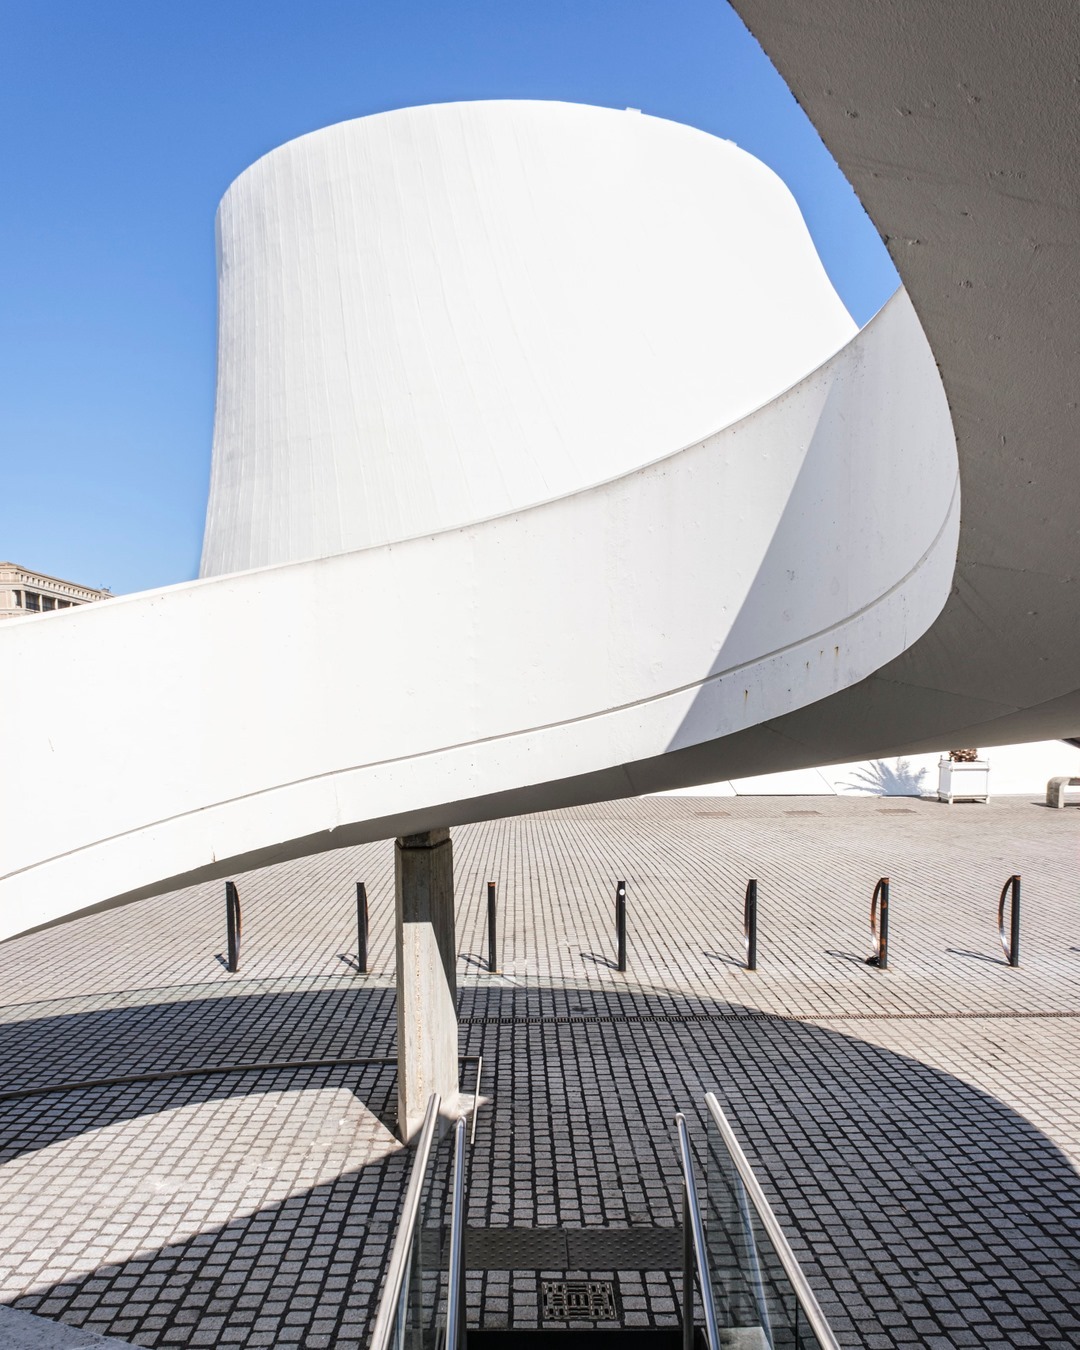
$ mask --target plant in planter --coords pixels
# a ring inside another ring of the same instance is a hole
[[[978,749],[956,749],[948,752],[948,757],[942,757],[939,761],[938,799],[951,805],[955,799],[987,802],[989,798],[988,780],[989,774],[989,762],[979,759]]]

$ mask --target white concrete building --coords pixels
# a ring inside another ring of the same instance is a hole
[[[680,450],[753,412],[823,363],[855,335],[855,327],[824,273],[792,196],[769,169],[728,141],[638,113],[555,103],[488,101],[407,109],[328,127],[274,150],[240,176],[223,198],[217,220],[220,296],[217,415],[202,572],[206,576],[371,547],[467,525],[588,488]]]
[[[403,110],[318,131],[266,156],[229,189],[218,217],[221,323],[213,470],[201,582],[98,604],[64,622],[6,623],[0,657],[9,684],[38,698],[75,680],[101,713],[92,728],[74,717],[48,729],[17,728],[10,756],[26,767],[3,804],[14,827],[1,843],[0,915],[7,931],[285,856],[521,810],[715,779],[727,740],[855,684],[898,655],[933,622],[951,587],[959,504],[953,429],[932,354],[903,293],[858,334],[825,276],[791,196],[771,172],[727,142],[634,112],[540,103],[492,103]]]
[[[1024,39],[959,43],[950,19],[926,13],[938,46],[912,70],[904,33],[872,36],[892,19],[827,23],[804,49],[802,27],[770,12],[760,18],[802,73],[817,104],[911,284],[857,334],[824,275],[791,197],[774,176],[730,144],[638,113],[540,103],[451,105],[384,114],[314,133],[269,154],[233,184],[218,215],[220,330],[213,470],[200,581],[1,627],[0,674],[7,696],[56,706],[51,724],[9,726],[0,796],[0,935],[338,844],[398,836],[398,972],[420,984],[399,1006],[401,1121],[407,1134],[430,1087],[456,1089],[456,1029],[432,1010],[452,1007],[453,914],[448,826],[522,811],[877,757],[1074,735],[1080,716],[1073,566],[1075,520],[1069,380],[1077,320],[1068,267],[1035,264],[1024,239],[1065,235],[1053,172],[1076,178],[1075,159],[1055,158],[1055,128],[1071,125],[1074,91],[1048,49],[1045,80]],[[1039,86],[1035,187],[1045,215],[995,187],[1033,83]],[[1028,83],[1009,106],[971,102],[904,122],[908,86],[925,84],[928,67],[949,89]],[[99,714],[87,725],[69,695],[75,689]]]

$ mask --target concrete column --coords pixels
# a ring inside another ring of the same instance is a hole
[[[398,1131],[404,1141],[412,1139],[420,1127],[431,1092],[442,1095],[444,1114],[456,1114],[459,1106],[459,1056],[456,998],[456,955],[452,847],[448,829],[440,829],[397,839],[395,852],[398,1075]]]

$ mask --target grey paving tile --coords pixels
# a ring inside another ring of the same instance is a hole
[[[463,1051],[483,1054],[492,1106],[482,1111],[471,1169],[469,1222],[597,1227],[678,1223],[678,1184],[670,1118],[687,1109],[703,1167],[708,1163],[700,1101],[706,1089],[718,1093],[845,1345],[1080,1345],[1080,1177],[1080,921],[1075,900],[1076,814],[1003,799],[983,808],[815,799],[811,817],[792,799],[724,799],[667,798],[565,811],[455,830]],[[393,1073],[372,1067],[177,1080],[0,1103],[0,1299],[146,1345],[362,1344],[384,1269],[407,1165],[390,1134]],[[246,914],[242,973],[228,976],[216,958],[224,943],[221,887],[198,887],[0,946],[0,1088],[200,1064],[392,1052],[392,848],[379,843],[238,877]],[[487,1271],[469,1286],[471,1315],[489,1324],[537,1325],[537,1273]],[[680,1291],[673,1273],[608,1271],[627,1321],[674,1324]],[[1023,966],[1002,965],[993,920],[1000,883],[1014,870],[1024,874]],[[881,874],[892,877],[892,961],[887,973],[867,968],[869,893]],[[760,880],[760,970],[739,968],[742,894],[748,876]],[[355,881],[364,879],[371,899],[373,974],[351,974]],[[482,970],[485,882],[499,884],[501,977]],[[612,969],[614,882],[629,882],[630,970]]]

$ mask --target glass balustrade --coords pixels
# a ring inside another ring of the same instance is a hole
[[[421,1130],[371,1342],[371,1350],[459,1350],[464,1320],[462,1297],[464,1289],[464,1201],[465,1121],[460,1119],[452,1130],[440,1134],[439,1097],[432,1095]]]
[[[715,1096],[706,1096],[708,1129],[705,1149],[706,1185],[699,1188],[685,1117],[676,1116],[677,1144],[683,1172],[684,1274],[683,1347],[689,1350],[701,1343],[695,1325],[695,1279],[703,1316],[705,1341],[710,1350],[840,1350],[819,1306]],[[432,1096],[418,1141],[372,1338],[370,1350],[464,1350],[466,1124],[463,1118],[449,1131],[439,1129],[439,1097]]]
[[[709,1124],[706,1152],[706,1184],[703,1204],[707,1273],[716,1320],[719,1347],[729,1346],[736,1350],[838,1350],[836,1340],[715,1096],[706,1096]]]

